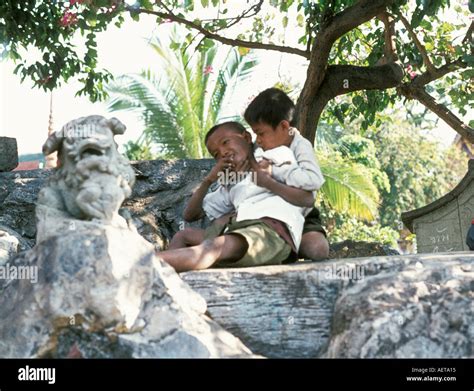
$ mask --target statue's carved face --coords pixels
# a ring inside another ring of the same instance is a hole
[[[109,222],[114,219],[124,199],[130,196],[132,187],[135,181],[134,172],[128,161],[118,151],[113,137],[117,134],[123,134],[125,127],[117,118],[107,119],[101,116],[90,116],[80,118],[69,122],[59,131],[50,136],[43,147],[43,151],[46,155],[58,150],[59,158],[61,165],[52,179],[52,192],[58,192],[63,203],[57,207],[65,210],[73,217],[81,219],[97,219]],[[43,200],[43,204],[48,204],[49,200]]]
[[[58,150],[61,166],[67,161],[72,161],[76,163],[90,156],[102,156],[111,158],[118,154],[114,139],[115,135],[124,133],[126,128],[125,125],[115,118],[107,119],[101,116],[94,115],[94,116],[83,117],[69,122],[59,131],[52,134],[43,146],[43,152],[46,156]]]
[[[76,163],[92,158],[102,157],[106,160],[112,159],[117,152],[115,143],[113,138],[113,134],[109,127],[99,124],[86,124],[84,125],[78,125],[65,136],[62,146],[63,152],[62,154],[66,161],[71,160]]]

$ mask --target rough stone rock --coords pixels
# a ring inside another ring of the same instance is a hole
[[[130,357],[251,357],[251,353],[240,341],[205,316],[206,304],[202,297],[192,291],[178,276],[173,269],[154,255],[153,246],[132,231],[98,223],[77,220],[73,229],[58,236],[50,236],[30,250],[13,259],[8,266],[8,273],[13,278],[13,269],[18,270],[17,278],[0,279],[0,357],[83,357],[87,358]],[[20,279],[20,267],[25,271]]]
[[[0,266],[5,265],[12,257],[18,253],[19,242],[17,238],[4,230],[0,230]]]
[[[389,246],[378,243],[359,241],[346,240],[344,241],[330,244],[330,250],[329,257],[330,259],[353,258],[374,256],[395,255],[399,255],[399,252]]]
[[[0,225],[0,266],[5,265],[8,261],[16,256],[19,252],[24,251],[30,248],[28,244],[19,234],[12,230],[6,227]]]
[[[0,172],[4,172],[11,171],[18,166],[18,157],[17,142],[15,138],[4,137],[0,137]]]
[[[32,170],[30,171],[20,171],[8,173],[0,173],[0,224],[14,230],[24,238],[32,248],[35,242],[36,233],[35,210],[38,194],[40,190],[45,184],[51,174],[51,170]]]
[[[215,269],[181,274],[182,279],[206,299],[210,317],[240,339],[255,353],[268,357],[362,357],[366,358],[397,357],[415,358],[436,357],[474,357],[474,252],[453,253],[349,259],[316,263],[303,262],[293,265],[238,269]]]

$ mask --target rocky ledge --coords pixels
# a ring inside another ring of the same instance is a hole
[[[239,269],[219,269],[181,274],[182,279],[206,299],[210,317],[242,341],[254,353],[268,357],[409,358],[448,357],[474,357],[474,252],[396,256],[335,260],[318,263],[302,263],[294,265]]]

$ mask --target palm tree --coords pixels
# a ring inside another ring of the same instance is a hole
[[[125,110],[137,111],[143,120],[145,127],[141,137],[134,143],[129,143],[129,149],[133,151],[136,158],[137,145],[149,150],[152,145],[159,146],[162,157],[171,158],[202,158],[208,155],[204,142],[204,136],[208,129],[221,120],[220,116],[225,96],[232,91],[237,83],[247,78],[257,63],[252,55],[241,56],[236,48],[227,49],[223,47],[213,46],[204,51],[192,51],[184,44],[177,44],[180,40],[179,34],[174,29],[171,35],[171,45],[163,39],[157,37],[150,45],[158,56],[160,66],[154,71],[147,69],[136,75],[124,75],[107,88],[111,97],[108,107],[110,111]]]

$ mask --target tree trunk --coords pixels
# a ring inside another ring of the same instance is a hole
[[[360,90],[371,90],[378,89],[382,90],[399,86],[403,77],[403,71],[400,65],[396,63],[388,63],[390,64],[368,67],[363,67],[348,65],[332,65],[328,67],[324,78],[321,84],[310,103],[305,106],[301,98],[298,102],[298,115],[303,115],[303,117],[298,117],[297,125],[304,136],[313,143],[315,138],[317,126],[321,115],[328,102],[336,96],[341,95]],[[304,86],[312,84],[308,83]]]

